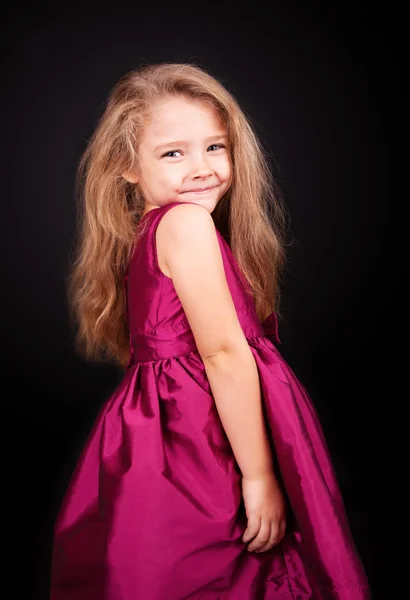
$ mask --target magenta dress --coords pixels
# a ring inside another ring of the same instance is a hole
[[[55,523],[50,600],[369,600],[371,596],[367,578],[353,542],[332,464],[319,421],[307,392],[276,348],[279,342],[275,312],[260,324],[245,280],[225,239],[217,232],[227,280],[243,331],[256,362],[278,478],[283,484],[288,504],[287,533],[283,541],[266,553],[249,553],[241,539],[247,523],[241,491],[241,475],[218,414],[206,373],[181,304],[170,279],[162,273],[157,262],[155,231],[164,213],[180,202],[174,202],[146,213],[147,230],[136,246],[125,277],[131,346],[131,356],[122,381],[101,410],[76,467]]]

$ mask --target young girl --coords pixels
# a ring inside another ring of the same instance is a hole
[[[277,196],[260,143],[236,101],[218,80],[194,65],[164,63],[145,66],[123,76],[112,91],[102,117],[80,163],[78,176],[83,204],[76,256],[69,282],[70,311],[78,326],[78,347],[88,359],[113,359],[126,370],[119,386],[100,412],[74,473],[56,521],[53,552],[51,586],[51,600],[362,600],[371,598],[366,576],[356,551],[322,430],[309,396],[277,349],[280,272],[285,262],[285,211]]]

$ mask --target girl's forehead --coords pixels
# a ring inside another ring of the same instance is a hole
[[[202,133],[209,135],[225,132],[226,128],[219,114],[215,108],[204,103],[194,102],[177,98],[159,103],[153,107],[150,117],[146,122],[145,131],[145,135],[150,136],[159,136],[177,134],[182,131],[199,135]]]
[[[191,126],[192,122],[206,124],[220,127],[222,124],[221,117],[216,109],[207,103],[188,99],[181,97],[165,99],[156,103],[152,108],[150,115],[146,123],[151,129],[161,127],[174,127],[186,125]]]

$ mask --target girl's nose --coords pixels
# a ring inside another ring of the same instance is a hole
[[[212,171],[208,168],[201,168],[203,169],[198,169],[193,171],[192,178],[194,179],[198,178],[202,179],[212,175]]]
[[[205,157],[201,156],[193,158],[192,162],[191,171],[191,178],[203,178],[212,175],[213,171],[209,166],[207,162]]]

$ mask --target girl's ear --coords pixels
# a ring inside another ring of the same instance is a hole
[[[127,180],[128,182],[136,184],[137,182],[138,184],[138,176],[134,173],[128,172],[126,172],[122,174],[123,178]]]

